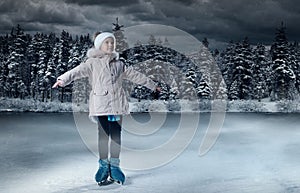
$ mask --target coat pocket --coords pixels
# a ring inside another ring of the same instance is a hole
[[[102,90],[96,90],[92,93],[94,93],[94,95],[99,96],[106,96],[108,94],[108,90],[104,89],[100,89]]]

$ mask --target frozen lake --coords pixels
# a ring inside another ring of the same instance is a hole
[[[0,192],[11,193],[79,193],[83,192],[90,193],[106,192],[149,193],[183,192],[196,193],[202,192],[209,193],[300,193],[300,114],[281,114],[227,113],[219,138],[211,150],[203,156],[198,156],[199,147],[209,122],[210,114],[206,113],[201,114],[198,128],[190,144],[176,159],[165,165],[152,169],[138,171],[124,170],[127,178],[124,186],[115,185],[103,187],[98,187],[94,181],[94,175],[98,167],[97,158],[86,146],[79,134],[72,113],[0,113]],[[167,114],[166,122],[160,130],[146,136],[135,136],[123,130],[123,145],[133,148],[152,148],[168,139],[175,131],[181,114]],[[137,121],[146,122],[150,119],[148,114],[134,114],[133,116]],[[86,128],[96,135],[96,124],[94,128]],[[191,121],[197,114],[190,114]],[[143,156],[135,162],[143,162]],[[122,151],[122,157],[129,152]]]

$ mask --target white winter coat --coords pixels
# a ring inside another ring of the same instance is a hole
[[[57,78],[57,80],[61,80],[63,84],[62,86],[65,86],[69,84],[73,81],[80,78],[88,77],[90,85],[92,89],[89,98],[89,116],[93,122],[96,122],[95,116],[106,115],[116,115],[129,114],[129,107],[126,95],[122,87],[122,80],[127,79],[137,84],[143,85],[150,89],[154,91],[156,87],[155,82],[148,78],[143,74],[136,71],[131,67],[126,67],[124,63],[116,58],[119,57],[115,54],[109,55],[105,54],[100,50],[92,48],[87,52],[87,60],[76,67],[65,73]]]

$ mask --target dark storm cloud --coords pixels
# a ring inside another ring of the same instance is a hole
[[[46,4],[42,4],[44,5],[38,5],[37,7],[33,6],[31,6],[27,7],[28,11],[25,10],[23,13],[24,14],[22,18],[20,18],[24,20],[22,21],[31,22],[35,22],[37,21],[41,23],[47,23],[51,24],[52,23],[56,24],[71,25],[76,25],[84,21],[84,17],[79,13],[78,14],[78,10],[72,8],[67,6],[61,7],[58,8],[58,5],[54,5],[50,6]],[[33,10],[34,11],[29,11],[29,9]]]
[[[18,3],[17,1],[6,1],[4,0],[0,2],[0,13],[4,13],[11,12],[17,10],[18,6],[17,7]]]
[[[178,3],[185,5],[189,5],[188,6],[192,4],[197,3],[197,0],[168,0],[166,1]]]
[[[294,0],[283,1],[279,0],[254,0],[250,1],[242,0],[200,0],[196,1],[190,1],[189,3],[185,4],[180,1],[151,1],[155,11],[155,15],[148,18],[155,17],[151,21],[159,20],[160,16],[160,22],[178,27],[191,33],[199,38],[203,38],[204,36],[215,39],[219,41],[239,40],[247,36],[254,42],[271,42],[274,38],[275,28],[279,27],[282,21],[285,23],[290,39],[299,40],[299,36],[300,26],[298,25],[300,18],[299,12],[300,7],[298,1]]]
[[[2,30],[2,33],[7,32],[11,29],[7,28],[9,26],[10,28],[17,25],[17,24],[21,24],[23,28],[27,31],[49,31],[57,28],[53,25],[75,26],[81,24],[85,21],[85,17],[75,8],[55,1],[50,2],[44,1],[38,1],[24,0],[16,1],[2,0],[0,5],[1,9],[0,18],[0,23],[5,25],[0,25],[0,30]]]
[[[278,0],[278,2],[282,8],[286,10],[287,11],[297,14],[300,14],[300,5],[299,1],[295,0]]]
[[[282,21],[287,27],[288,32],[299,31],[299,26],[295,21],[300,19],[299,12],[295,14],[283,7],[282,1],[268,0],[263,1],[257,0],[252,0],[251,3],[241,3],[241,1],[235,0],[225,0],[223,1],[218,1],[218,4],[212,4],[212,7],[216,8],[221,11],[212,10],[215,14],[216,18],[226,18],[227,23],[231,22],[232,26],[236,26],[236,28],[240,29],[240,35],[246,35],[256,41],[270,41],[274,39],[275,28],[279,27]],[[294,1],[294,5],[291,4],[290,7],[297,6],[298,1]],[[299,40],[299,36],[293,36],[292,39]],[[221,8],[225,8],[222,11]]]
[[[71,30],[74,33],[92,33],[99,30],[110,30],[116,17],[119,17],[120,22],[127,27],[135,25],[148,23],[168,25],[176,27],[189,33],[201,40],[205,37],[209,38],[213,42],[228,42],[232,40],[236,41],[248,36],[253,43],[261,42],[264,43],[270,43],[274,38],[275,28],[279,27],[282,21],[287,27],[287,32],[289,40],[300,40],[299,34],[300,30],[300,4],[298,0],[189,0],[167,0],[163,1],[155,0],[66,0],[62,1],[56,0],[20,0],[16,1],[8,0],[1,0],[0,5],[0,33],[6,33],[10,31],[11,27],[19,23],[27,30],[48,31],[58,32],[63,29]]]
[[[97,5],[101,6],[116,7],[120,7],[127,6],[131,4],[138,4],[139,2],[139,0],[65,0],[66,3],[69,3],[81,5]]]

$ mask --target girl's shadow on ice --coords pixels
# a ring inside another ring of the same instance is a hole
[[[104,191],[102,192],[106,192],[109,190],[119,190],[116,192],[120,192],[120,189],[124,189],[127,186],[132,184],[131,177],[127,177],[125,183],[122,185],[120,185],[116,183],[111,184],[102,186],[98,186],[96,182],[86,185],[76,187],[69,189],[64,189],[53,193],[62,193],[60,192],[69,193],[92,193],[96,192],[98,193]]]
[[[112,184],[104,186],[98,186],[97,183],[94,183],[90,184],[76,187],[69,189],[63,189],[59,191],[55,192],[56,193],[62,193],[60,192],[69,193],[95,193],[100,191],[101,192],[105,192],[109,190],[112,190],[121,188],[123,186],[116,184]],[[126,186],[126,184],[123,185]]]

